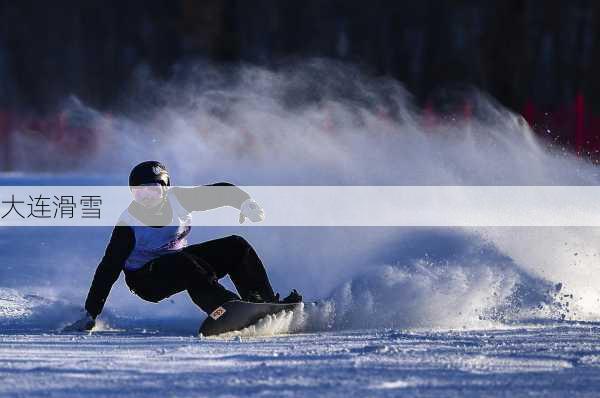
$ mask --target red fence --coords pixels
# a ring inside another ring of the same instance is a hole
[[[575,152],[578,156],[590,159],[600,164],[600,115],[593,114],[587,105],[584,95],[579,93],[571,104],[549,110],[545,110],[537,106],[530,101],[526,103],[521,112],[523,116],[538,135],[546,140],[550,140]],[[75,157],[79,156],[84,157],[96,148],[98,132],[94,130],[93,124],[80,123],[71,120],[62,113],[43,118],[24,117],[8,110],[0,110],[0,170],[12,170],[14,166],[11,156],[12,138],[13,132],[17,129],[27,133],[34,133],[44,137],[48,141],[56,144],[66,153],[70,153]],[[442,119],[430,103],[423,108],[423,123],[432,126]],[[466,102],[463,107],[454,110],[466,119],[474,118],[474,110],[470,103]]]
[[[11,154],[11,144],[12,122],[12,113],[7,111],[0,110],[0,170],[8,170],[12,169]]]
[[[600,160],[600,116],[594,114],[588,109],[584,95],[579,93],[572,103],[550,110],[544,110],[529,102],[523,107],[522,114],[535,131],[541,136],[555,141],[575,151],[578,156],[590,158],[595,161]]]

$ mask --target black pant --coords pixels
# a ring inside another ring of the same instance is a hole
[[[240,299],[237,295],[224,287],[217,281],[228,274],[243,299],[247,299],[250,292],[255,292],[267,299],[271,299],[274,295],[264,267],[255,251],[245,239],[236,235],[227,237],[189,246],[180,251],[162,256],[147,263],[139,270],[126,272],[126,283],[135,294],[148,301],[157,302],[186,289],[194,303],[209,314],[215,309],[226,301]]]

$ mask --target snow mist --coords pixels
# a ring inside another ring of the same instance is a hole
[[[74,181],[80,183],[101,168],[108,184],[125,184],[129,168],[146,159],[160,159],[170,168],[175,185],[197,185],[224,180],[240,185],[595,185],[599,174],[595,167],[564,152],[541,144],[524,120],[477,91],[455,93],[455,99],[469,104],[471,111],[466,119],[455,112],[434,115],[419,111],[399,82],[384,78],[373,78],[353,67],[320,59],[270,70],[248,66],[220,68],[204,64],[180,66],[170,82],[156,82],[141,70],[134,90],[123,97],[119,114],[103,115],[75,101],[69,104],[88,114],[97,136],[97,146],[78,167]],[[598,230],[590,228],[254,228],[241,230],[233,228],[195,228],[191,242],[237,233],[244,235],[263,258],[276,289],[285,295],[290,288],[298,288],[308,300],[323,300],[319,309],[305,308],[304,330],[395,327],[400,328],[456,328],[491,327],[529,318],[600,320],[600,276],[597,263]],[[94,270],[111,231],[101,230],[70,259],[46,252],[38,254],[46,268],[68,270],[77,285],[61,283],[60,272],[52,272],[43,282],[52,281],[57,296],[83,302]],[[201,317],[183,294],[158,305],[143,304],[119,284],[110,295],[106,309],[119,323],[126,319]],[[15,276],[16,271],[3,271],[17,290],[34,290],[40,279]],[[16,160],[22,170],[33,168],[24,157]],[[45,242],[64,240],[60,233]],[[8,256],[19,258],[16,248]]]

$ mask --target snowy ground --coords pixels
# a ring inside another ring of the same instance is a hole
[[[286,335],[260,338],[204,339],[146,333],[101,332],[88,335],[24,334],[0,334],[0,397],[145,396],[187,397],[192,396],[416,396],[516,396],[596,396],[600,383],[600,323],[563,323],[537,326],[526,326],[501,330],[449,332],[387,330],[334,332]]]

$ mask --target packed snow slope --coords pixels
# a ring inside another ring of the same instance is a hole
[[[0,336],[0,397],[71,397],[75,396],[110,397],[167,396],[171,397],[290,396],[358,396],[381,397],[414,396],[436,397],[523,396],[596,396],[600,382],[600,324],[576,324],[570,323],[501,330],[440,332],[388,330],[366,331],[343,331],[270,337],[266,338],[201,339],[191,336],[107,333],[84,335],[21,334]]]

